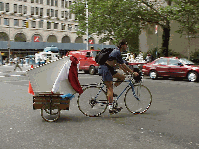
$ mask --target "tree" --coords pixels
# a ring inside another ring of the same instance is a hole
[[[147,23],[160,25],[163,29],[162,44],[162,48],[165,49],[165,56],[169,55],[168,54],[168,49],[170,34],[170,29],[169,20],[165,11],[160,11],[155,7],[153,3],[149,2],[133,0],[102,0],[98,1],[94,0],[87,0],[89,6],[88,9],[89,15],[88,20],[88,24],[89,34],[96,33],[99,35],[103,35],[103,41],[108,41],[112,38],[115,44],[121,39],[124,38],[129,39],[130,44],[136,39],[132,39],[132,37],[139,36],[140,33],[143,26],[141,26]],[[77,0],[75,4],[71,6],[72,12],[76,14],[76,17],[78,21],[80,31],[77,32],[78,35],[82,35],[85,34],[86,27],[85,0]],[[168,0],[168,5],[171,5],[171,0]],[[136,46],[131,46],[134,47]]]
[[[170,15],[169,19],[172,20],[176,20],[179,24],[179,28],[176,32],[182,35],[187,35],[188,41],[188,59],[190,59],[190,35],[195,35],[198,33],[199,27],[199,4],[198,0],[173,0],[174,4],[172,5],[174,6],[168,7],[165,9],[165,13],[169,13]]]

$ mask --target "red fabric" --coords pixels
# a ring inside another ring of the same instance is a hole
[[[28,93],[29,93],[33,95],[34,95],[34,92],[31,85],[30,81],[29,80],[29,84]]]
[[[79,62],[77,58],[73,56],[71,56],[70,58],[71,62],[72,60],[69,72],[68,79],[70,83],[74,90],[80,94],[84,93],[83,92],[83,91],[78,79],[78,74],[77,65]]]

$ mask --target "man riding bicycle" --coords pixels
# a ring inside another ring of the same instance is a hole
[[[118,67],[123,70],[126,74],[134,74],[132,75],[136,76],[140,75],[136,72],[132,72],[134,71],[131,69],[125,64],[123,59],[122,58],[121,52],[122,52],[126,51],[128,47],[127,44],[126,39],[125,41],[124,39],[120,41],[118,47],[113,50],[109,55],[109,57],[105,64],[99,66],[99,71],[98,69],[99,75],[101,75],[104,82],[107,88],[107,99],[109,102],[109,113],[112,114],[120,112],[122,108],[121,107],[119,108],[113,106],[113,95],[116,96],[118,96],[113,93],[113,86],[115,87],[119,86],[125,79],[125,75],[118,73],[115,69],[116,66],[120,66]],[[113,78],[117,78],[117,81],[113,84]]]

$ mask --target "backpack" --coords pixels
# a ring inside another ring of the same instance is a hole
[[[109,55],[113,50],[113,48],[105,48],[103,49],[96,55],[95,60],[98,64],[102,65],[105,64],[105,63],[108,59]]]

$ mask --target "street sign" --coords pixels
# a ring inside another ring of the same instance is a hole
[[[34,42],[41,42],[39,40],[39,36],[34,36]]]

